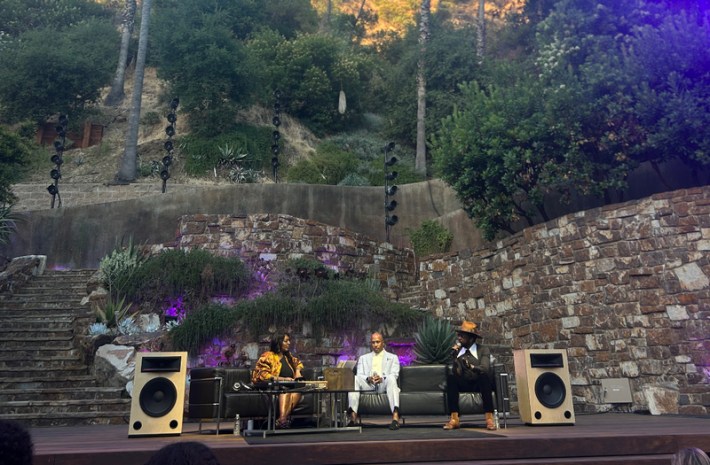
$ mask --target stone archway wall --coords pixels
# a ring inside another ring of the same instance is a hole
[[[659,194],[645,199],[583,211],[529,228],[511,237],[474,251],[466,250],[421,261],[419,305],[454,320],[465,318],[480,322],[487,343],[498,347],[499,358],[512,370],[510,348],[557,348],[568,350],[574,400],[578,411],[603,411],[613,406],[601,403],[601,380],[607,378],[629,378],[635,410],[648,410],[655,413],[709,414],[710,405],[710,186]]]

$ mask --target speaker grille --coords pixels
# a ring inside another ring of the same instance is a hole
[[[556,408],[563,404],[566,397],[566,390],[564,382],[556,373],[547,372],[540,375],[535,382],[534,392],[539,402],[544,406],[548,408]]]
[[[177,398],[177,389],[169,379],[160,377],[161,378],[155,378],[147,382],[140,393],[139,402],[141,409],[145,414],[155,418],[163,416],[169,413],[175,405]]]

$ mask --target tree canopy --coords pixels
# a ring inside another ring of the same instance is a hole
[[[548,220],[544,202],[552,197],[566,203],[575,195],[603,196],[625,187],[630,172],[643,161],[657,163],[677,159],[697,169],[708,166],[708,132],[699,128],[710,125],[710,69],[707,51],[710,47],[710,26],[707,13],[698,9],[670,9],[662,3],[642,0],[619,2],[612,0],[560,0],[552,6],[538,2],[547,16],[529,24],[537,39],[529,54],[506,62],[489,63],[484,77],[463,86],[464,98],[459,108],[443,122],[441,131],[432,139],[433,152],[440,175],[456,189],[467,211],[490,239],[500,230],[511,230],[511,224],[521,219],[532,225],[538,219]]]
[[[114,64],[115,45],[119,35],[107,18],[90,18],[62,28],[47,26],[22,32],[17,36],[0,42],[0,62],[4,63],[0,70],[0,100],[4,118],[8,123],[28,119],[40,121],[55,113],[68,113],[74,116],[83,110],[87,104],[97,100],[102,87],[110,81]]]
[[[4,207],[13,203],[16,199],[11,189],[12,184],[20,179],[23,168],[27,165],[31,151],[29,144],[18,135],[5,129],[0,126],[0,207]]]

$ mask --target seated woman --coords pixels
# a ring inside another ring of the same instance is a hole
[[[284,333],[271,339],[269,351],[264,352],[257,361],[252,376],[252,382],[256,384],[271,381],[292,381],[302,378],[301,373],[303,366],[299,359],[293,356],[289,350],[291,342],[289,333]],[[299,392],[287,392],[279,395],[279,416],[275,425],[277,429],[288,428],[291,423],[291,413],[302,397]]]

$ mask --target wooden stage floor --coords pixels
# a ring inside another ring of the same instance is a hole
[[[535,464],[669,465],[671,455],[681,447],[697,447],[710,452],[710,417],[668,416],[655,416],[627,413],[577,415],[575,425],[559,426],[526,426],[516,419],[508,419],[508,429],[500,429],[495,435],[472,438],[444,438],[437,432],[436,439],[407,439],[406,429],[420,427],[424,424],[443,425],[445,418],[411,417],[397,434],[402,433],[402,439],[382,441],[354,441],[353,437],[335,442],[319,442],[315,433],[289,435],[291,442],[275,444],[248,444],[243,437],[234,436],[227,429],[220,435],[198,433],[197,423],[185,423],[180,436],[151,436],[127,438],[128,425],[104,425],[73,427],[35,428],[31,430],[35,446],[34,465],[143,465],[154,452],[165,445],[180,441],[197,441],[205,443],[215,451],[221,465],[256,465],[413,464],[424,465],[467,464],[490,465]],[[466,417],[465,421],[472,426],[471,431],[484,432],[482,418]],[[388,418],[365,418],[365,425],[388,425]],[[336,435],[358,435],[358,432],[341,432]],[[307,438],[307,442],[299,442],[298,437]]]

